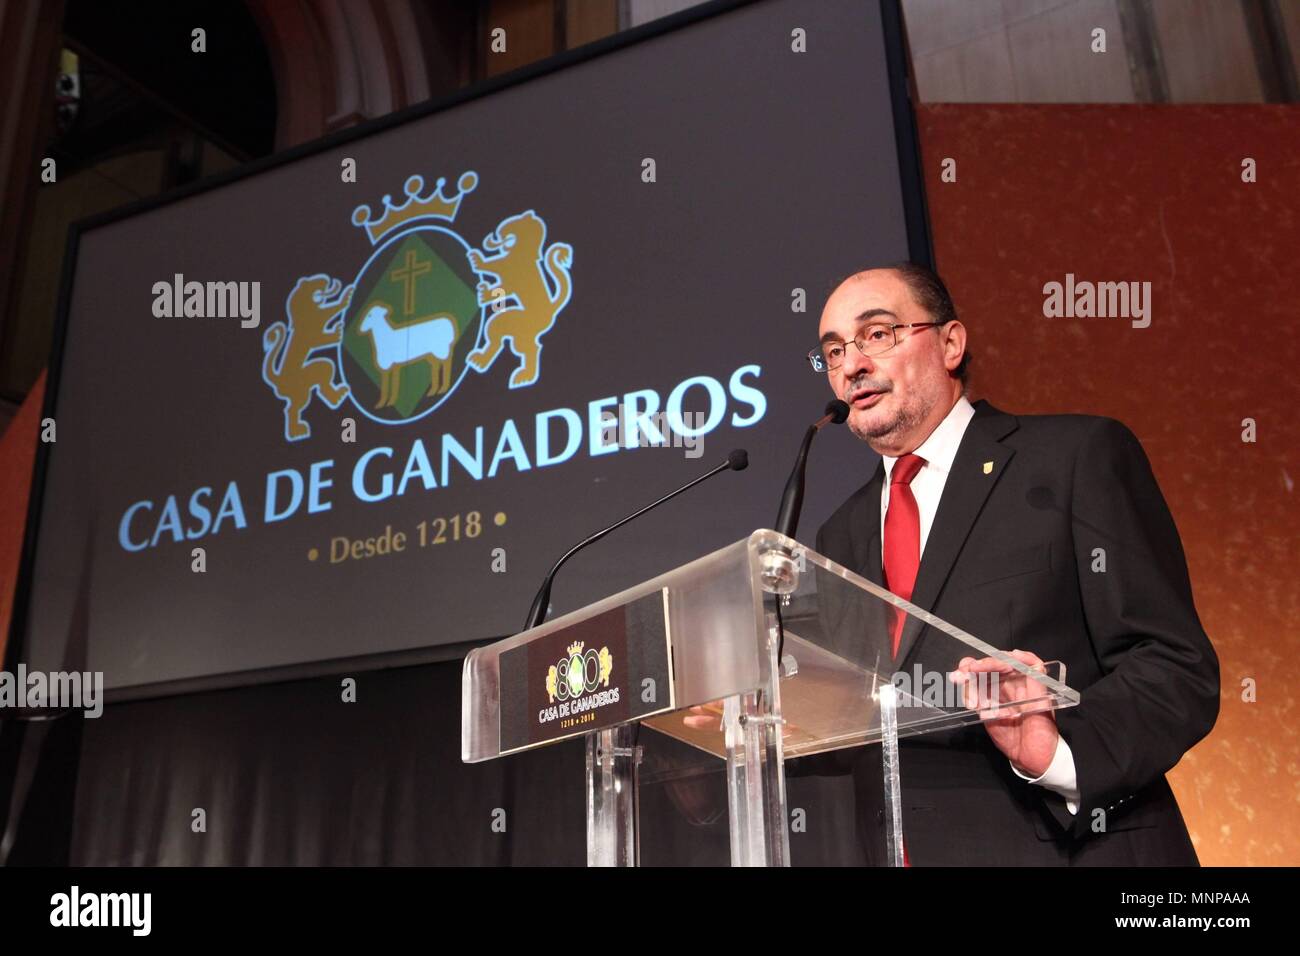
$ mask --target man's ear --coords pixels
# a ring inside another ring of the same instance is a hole
[[[945,367],[949,372],[955,371],[960,364],[965,353],[967,338],[965,327],[959,320],[953,320],[940,327],[940,334],[944,336],[943,343]]]

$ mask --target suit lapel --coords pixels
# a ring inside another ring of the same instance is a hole
[[[881,520],[880,505],[885,471],[881,460],[863,495],[859,500],[850,519],[850,528],[857,532],[852,536],[855,564],[853,570],[875,584],[883,585],[883,564],[880,525]]]
[[[928,536],[911,599],[912,603],[928,611],[933,608],[959,554],[988,497],[1014,454],[1013,450],[1001,444],[1000,440],[1019,427],[1015,417],[998,411],[984,401],[980,401],[959,446]],[[923,625],[917,618],[910,618],[901,636],[897,666],[901,668],[916,642]],[[879,553],[879,494],[876,498],[876,548]],[[877,567],[881,559],[877,552]]]

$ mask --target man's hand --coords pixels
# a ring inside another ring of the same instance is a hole
[[[683,717],[683,722],[687,727],[700,730],[717,730],[721,729],[723,710],[723,702],[719,700],[707,704],[695,705],[688,708],[688,716]]]
[[[723,731],[724,700],[718,700],[703,704],[687,707],[687,715],[682,718],[684,725],[693,729],[719,732]],[[783,739],[791,734],[791,729],[783,723],[782,728]]]
[[[968,709],[979,710],[992,741],[1020,772],[1034,778],[1041,776],[1051,764],[1060,737],[1053,709],[1027,715],[995,717],[989,715],[996,712],[995,701],[1003,704],[1045,696],[1046,691],[1042,686],[1008,664],[991,657],[976,659],[967,656],[958,663],[958,670],[949,675],[954,683],[964,688],[964,704]],[[1008,655],[1041,673],[1043,661],[1031,652],[1012,650]],[[978,678],[982,674],[996,675],[994,686],[988,677]]]

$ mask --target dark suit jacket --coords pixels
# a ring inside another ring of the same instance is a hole
[[[1219,662],[1194,609],[1185,559],[1175,526],[1139,442],[1121,422],[1092,416],[1011,416],[981,401],[962,439],[923,553],[912,602],[1003,650],[1022,649],[1067,664],[1066,682],[1081,693],[1081,705],[1057,712],[1058,728],[1072,749],[1082,801],[1073,817],[1061,796],[1017,777],[980,724],[903,740],[900,747],[905,842],[912,865],[1197,865],[1196,854],[1164,774],[1215,725],[1219,704]],[[843,504],[817,534],[817,551],[876,583],[882,582],[880,509],[883,463],[870,481]],[[860,841],[870,862],[884,862],[881,747],[871,745],[789,762],[789,774],[853,773]],[[914,622],[905,629],[896,668],[953,669],[952,641]]]

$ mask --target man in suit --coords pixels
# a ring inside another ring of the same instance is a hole
[[[927,268],[908,263],[859,273],[842,282],[827,300],[810,363],[850,407],[849,428],[883,457],[872,478],[837,510],[817,534],[817,551],[1030,665],[1057,659],[1067,665],[1066,682],[1082,694],[1079,706],[905,739],[900,746],[904,844],[910,865],[1197,865],[1197,857],[1164,774],[1214,726],[1219,707],[1219,662],[1194,609],[1185,559],[1175,526],[1138,439],[1117,420],[1081,415],[1015,416],[964,397],[968,338],[941,280]],[[880,746],[791,761],[790,774],[852,773],[860,840],[870,862],[885,862]],[[909,674],[916,667],[961,675],[1005,667],[994,659],[953,658],[952,641],[913,621],[882,640],[894,668]]]

